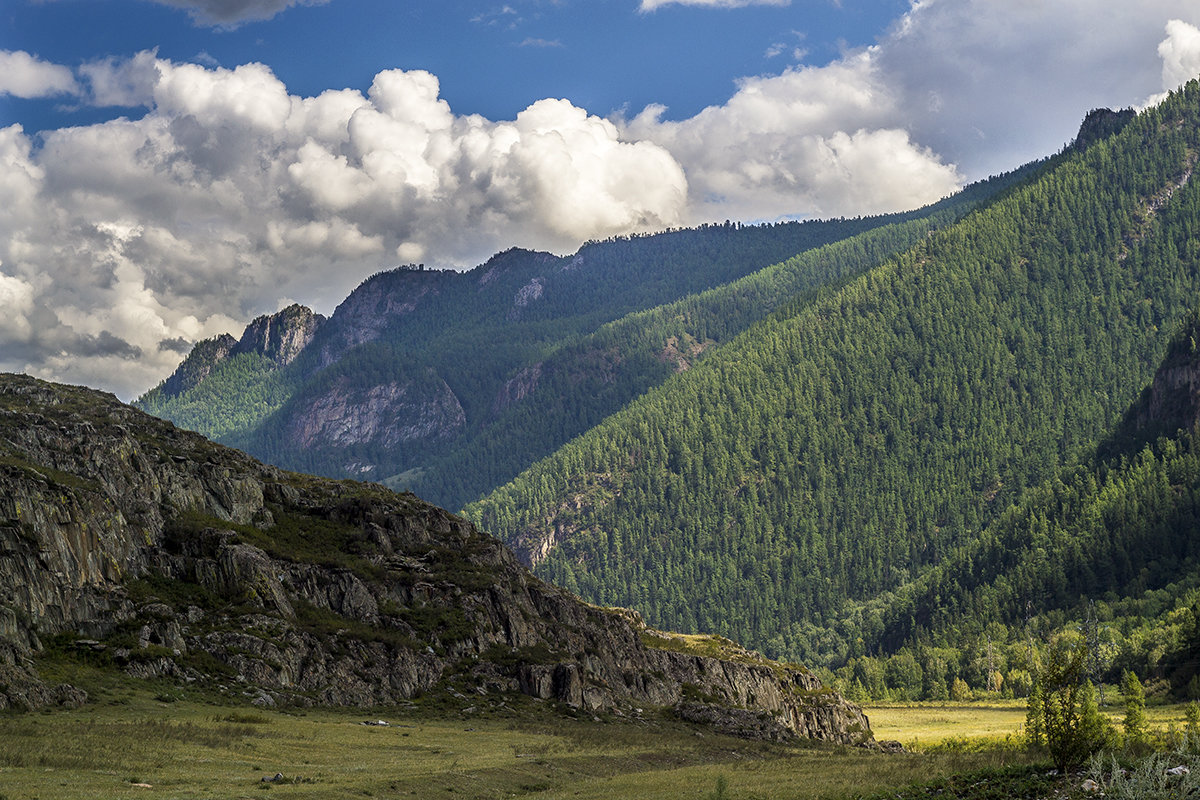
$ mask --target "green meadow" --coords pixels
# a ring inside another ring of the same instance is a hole
[[[144,683],[75,665],[46,663],[46,675],[85,684],[93,700],[80,709],[0,714],[0,800],[71,800],[75,798],[433,798],[615,800],[619,798],[726,800],[846,799],[872,795],[957,774],[1025,767],[1038,760],[1018,744],[1025,708],[1020,701],[894,704],[867,708],[877,739],[901,740],[909,752],[888,755],[851,747],[806,742],[783,744],[747,741],[718,735],[648,710],[639,718],[595,717],[516,695],[485,704],[433,694],[406,707],[384,710],[260,709],[192,690]],[[1154,727],[1183,726],[1182,706],[1149,709]]]
[[[847,798],[956,772],[1025,762],[1024,753],[1014,750],[920,752],[888,755],[840,746],[751,742],[711,734],[656,714],[637,721],[572,716],[569,711],[514,698],[502,709],[408,708],[354,713],[342,710],[281,711],[219,705],[129,689],[77,710],[0,715],[0,797],[10,800],[33,798],[259,798],[277,796],[304,798],[392,797],[509,798]],[[904,739],[904,730],[888,727],[888,735]],[[947,711],[945,716],[975,713],[966,708]],[[389,725],[364,725],[382,719]]]

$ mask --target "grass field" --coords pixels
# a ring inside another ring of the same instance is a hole
[[[934,702],[884,704],[871,705],[865,709],[877,740],[893,739],[900,741],[909,749],[925,749],[945,747],[947,743],[980,746],[987,744],[1010,746],[1018,744],[1022,736],[1026,717],[1025,699],[1005,700],[998,699],[970,703]],[[1173,724],[1179,731],[1185,727],[1184,704],[1149,706],[1146,710],[1150,726],[1164,732]],[[1113,692],[1109,694],[1109,704],[1102,709],[1116,728],[1120,731],[1124,714],[1119,695]]]
[[[525,701],[512,710],[477,712],[413,710],[363,713],[324,710],[295,713],[219,706],[195,701],[160,702],[144,692],[132,690],[78,710],[0,715],[0,795],[7,800],[34,798],[259,798],[277,796],[304,798],[392,797],[501,798],[704,798],[718,796],[718,785],[730,798],[843,798],[953,772],[1020,761],[1020,754],[999,752],[884,755],[847,747],[775,745],[714,736],[661,717],[637,723],[581,719]],[[389,726],[362,725],[382,717]],[[283,782],[262,781],[281,773]]]
[[[639,721],[573,717],[566,709],[520,697],[509,698],[505,707],[465,707],[423,701],[410,708],[363,712],[336,710],[282,711],[230,705],[199,693],[151,686],[99,672],[72,672],[56,676],[86,684],[94,701],[79,710],[0,714],[0,800],[103,798],[478,798],[523,798],[581,800],[724,798],[786,800],[845,799],[965,771],[1027,763],[1031,756],[1015,742],[1025,714],[1022,702],[884,705],[867,708],[877,739],[897,739],[916,752],[888,755],[842,746],[751,742],[715,735],[656,714]],[[1181,706],[1150,710],[1156,726],[1184,719]],[[386,719],[387,727],[361,724]],[[263,781],[279,773],[283,781]]]

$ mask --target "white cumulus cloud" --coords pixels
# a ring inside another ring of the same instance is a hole
[[[870,53],[865,52],[825,67],[793,69],[774,77],[743,80],[737,93],[726,104],[707,108],[694,117],[679,122],[663,121],[664,108],[651,107],[624,125],[626,136],[661,144],[683,164],[694,193],[697,217],[773,218],[790,212],[829,216],[882,212],[917,206],[954,191],[962,180],[955,167],[943,163],[937,154],[911,140],[906,130],[896,127],[897,111],[892,97],[876,82]]]
[[[0,96],[10,95],[22,98],[34,98],[68,94],[78,94],[79,88],[72,71],[67,67],[47,62],[24,51],[0,50]]]
[[[1171,19],[1165,27],[1167,37],[1159,45],[1158,52],[1163,61],[1162,72],[1162,89],[1170,90],[1200,75],[1200,28],[1179,19]]]

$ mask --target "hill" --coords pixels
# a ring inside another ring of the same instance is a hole
[[[375,486],[286,473],[119,403],[113,396],[12,375],[0,378],[0,708],[80,703],[86,698],[72,686],[47,686],[38,675],[39,657],[85,658],[136,677],[188,684],[266,705],[391,705],[422,693],[473,693],[486,703],[521,693],[593,712],[636,715],[640,706],[672,708],[676,715],[744,735],[781,738],[799,735],[850,743],[870,739],[866,719],[802,667],[773,663],[717,637],[686,638],[649,629],[634,612],[591,606],[529,574],[502,545],[466,521],[416,499]]]
[[[1060,154],[1051,168],[891,260],[803,305],[788,307],[754,326],[467,510],[469,516],[528,555],[539,574],[594,601],[639,607],[653,623],[683,630],[714,629],[776,655],[842,664],[856,644],[835,622],[854,605],[898,588],[971,543],[1025,488],[1038,485],[1094,447],[1133,402],[1167,348],[1168,332],[1193,304],[1200,285],[1196,230],[1200,195],[1192,176],[1200,146],[1200,87],[1193,83],[1107,137]],[[857,635],[870,641],[878,632],[860,625]]]

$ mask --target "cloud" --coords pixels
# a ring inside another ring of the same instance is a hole
[[[7,315],[0,327],[0,367],[104,386],[128,397],[151,386],[177,364],[179,343],[234,330],[258,313],[275,310],[284,297],[300,297],[327,311],[363,277],[398,260],[470,265],[512,244],[569,251],[588,238],[680,225],[686,218],[688,191],[683,171],[669,153],[653,143],[623,141],[616,125],[561,100],[540,100],[507,122],[455,114],[440,94],[438,79],[427,72],[384,71],[367,91],[329,91],[315,97],[297,97],[266,67],[257,63],[226,69],[166,61],[144,52],[127,61],[107,60],[80,68],[97,103],[148,107],[144,117],[42,132],[38,149],[18,125],[0,129],[0,243],[0,297]]]
[[[493,26],[497,25],[505,17],[518,16],[518,12],[512,7],[507,4],[497,9],[481,12],[470,18],[471,23]]]
[[[1018,0],[1001,4],[990,0],[919,0],[871,51],[874,83],[892,99],[898,111],[897,122],[917,140],[957,165],[969,177],[980,177],[1011,168],[1033,157],[1056,150],[1073,137],[1084,114],[1092,108],[1130,106],[1158,90],[1163,63],[1157,49],[1166,21],[1175,18],[1200,24],[1200,6],[1190,0],[1140,0],[1135,4],[1114,0],[1058,0],[1052,3]]]
[[[565,45],[559,40],[549,40],[538,38],[529,37],[520,42],[518,46],[523,47],[554,48],[561,48]]]
[[[639,10],[643,12],[649,12],[668,5],[679,5],[718,8],[738,8],[755,5],[788,6],[792,0],[641,0]]]
[[[44,61],[24,51],[14,51],[0,50],[0,96],[9,95],[21,98],[29,98],[50,97],[58,95],[74,95],[80,93],[73,74],[69,68]]]
[[[1086,111],[1101,106],[1129,106],[1157,90],[1161,79],[1177,83],[1194,71],[1194,24],[1200,23],[1200,11],[1191,0],[1147,0],[1134,4],[1090,0],[996,3],[992,0],[918,0],[875,45],[850,52],[824,66],[792,67],[779,74],[742,79],[733,98],[685,120],[669,120],[669,109],[654,105],[620,124],[625,137],[661,144],[682,163],[693,193],[693,216],[769,218],[788,213],[851,214],[920,204],[953,189],[957,183],[1004,171],[1057,150],[1073,137]],[[1166,21],[1169,39],[1158,49]]]
[[[1158,53],[1163,60],[1162,73],[1162,89],[1171,90],[1200,75],[1200,28],[1178,19],[1171,19],[1164,28],[1168,37],[1159,44]]]
[[[100,107],[137,107],[150,105],[153,101],[153,91],[160,77],[155,51],[144,51],[129,59],[108,58],[84,64],[79,71],[89,87],[88,103]]]
[[[227,28],[232,28],[249,21],[267,20],[293,6],[324,5],[329,0],[151,0],[158,4],[185,10],[197,24]]]
[[[664,107],[652,106],[622,126],[625,137],[658,143],[674,155],[684,167],[698,205],[692,216],[707,219],[733,216],[744,219],[774,218],[791,213],[831,216],[881,212],[920,205],[956,190],[962,179],[955,167],[944,163],[937,154],[913,141],[905,130],[897,126],[898,110],[892,98],[877,84],[872,56],[865,52],[824,67],[795,68],[774,77],[743,79],[736,94],[725,105],[709,107],[691,119],[675,122],[663,120]]]

